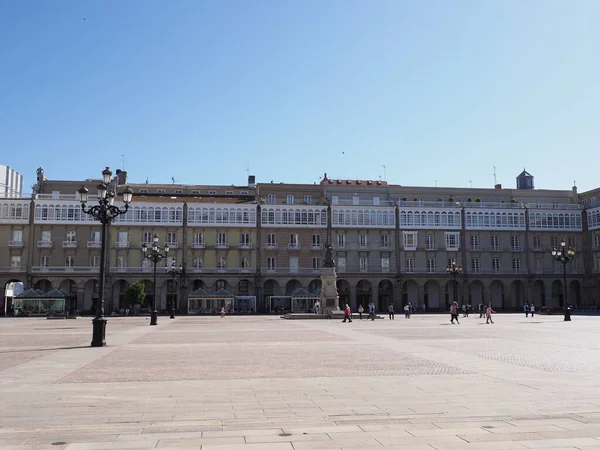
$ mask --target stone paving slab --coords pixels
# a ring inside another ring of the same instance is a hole
[[[292,321],[256,316],[160,318],[158,327],[149,327],[145,317],[109,318],[108,348],[88,348],[92,325],[87,319],[60,322],[41,319],[0,319],[0,449],[191,449],[209,450],[390,449],[600,449],[600,319],[574,316],[569,324],[554,315],[527,321],[522,315],[497,315],[494,325],[486,325],[477,317],[461,318],[461,325],[447,325],[447,316],[424,315],[405,320],[357,321],[345,325],[336,320]]]

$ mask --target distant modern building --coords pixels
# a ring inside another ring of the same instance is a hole
[[[0,197],[18,197],[22,194],[23,180],[23,176],[13,169],[8,166],[0,165]]]

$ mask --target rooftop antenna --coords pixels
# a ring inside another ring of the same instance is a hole
[[[472,188],[472,182],[470,179],[469,184],[470,182],[470,188]]]
[[[249,178],[250,170],[249,161],[248,163],[247,161],[247,167],[246,169],[247,175]]]
[[[434,180],[435,186],[437,189],[437,180]]]
[[[175,184],[176,181],[174,176],[171,177],[172,184]]]
[[[125,155],[121,155],[122,161],[122,170],[125,171]]]
[[[494,181],[494,185],[498,184],[497,183],[496,172],[496,166],[493,166],[493,171]]]
[[[383,167],[384,173],[384,178],[383,176],[384,181],[387,181],[386,169],[386,165],[381,166]]]

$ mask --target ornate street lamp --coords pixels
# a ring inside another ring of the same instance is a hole
[[[127,186],[121,193],[124,204],[124,209],[114,206],[115,192],[111,191],[109,185],[113,174],[107,166],[102,172],[103,181],[97,186],[98,196],[98,204],[85,209],[88,201],[88,190],[84,185],[78,190],[82,207],[82,211],[101,223],[101,250],[98,295],[98,301],[96,307],[96,315],[93,321],[93,336],[91,344],[92,347],[101,347],[106,345],[105,339],[106,327],[107,321],[104,316],[104,296],[106,255],[107,229],[108,225],[115,220],[118,216],[126,213],[132,200],[133,191]]]
[[[457,265],[454,261],[446,267],[446,270],[448,274],[452,277],[453,281],[453,301],[457,301],[457,295],[458,297],[457,288],[458,286],[457,281],[457,277],[461,274],[463,273],[463,267],[459,265]]]
[[[179,292],[177,288],[181,288],[183,277],[185,276],[184,269],[182,265],[176,266],[175,260],[173,260],[170,270],[169,269],[167,273],[171,276],[172,283],[178,287],[174,289],[176,298],[179,298]],[[170,319],[175,319],[175,311],[176,307],[175,302],[175,298],[172,298],[170,305]],[[178,277],[178,283],[176,283],[175,278]]]
[[[571,247],[567,247],[564,239],[562,239],[559,248],[553,248],[551,252],[552,256],[556,262],[560,262],[563,266],[563,286],[564,308],[564,321],[571,321],[570,309],[569,304],[567,298],[568,289],[567,288],[566,265],[574,258],[576,251]]]
[[[158,312],[156,308],[157,277],[157,263],[166,258],[169,251],[169,246],[166,244],[162,247],[158,245],[159,240],[158,235],[155,234],[153,240],[152,246],[150,250],[145,243],[142,247],[144,258],[149,259],[154,264],[153,279],[153,291],[152,308],[150,325],[157,325],[157,318]],[[159,253],[162,248],[164,253]]]

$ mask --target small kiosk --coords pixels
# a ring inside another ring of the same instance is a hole
[[[14,314],[21,316],[48,316],[49,318],[56,317],[66,317],[70,311],[73,311],[75,306],[75,296],[56,288],[55,288],[46,293],[42,293],[38,290],[30,289],[14,297]]]
[[[223,288],[212,294],[210,294],[202,289],[198,289],[190,294],[188,297],[188,314],[218,314],[223,306],[227,312],[233,311],[234,295]]]
[[[292,292],[291,297],[291,312],[314,312],[314,306],[316,302],[320,297],[314,294],[303,288],[299,288]]]
[[[256,312],[256,296],[236,296],[234,300],[234,313],[249,314]]]

